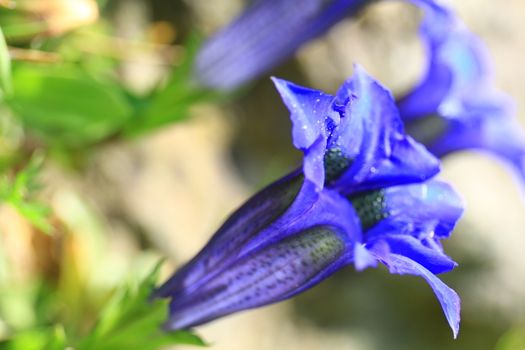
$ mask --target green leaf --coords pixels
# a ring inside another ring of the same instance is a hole
[[[202,346],[206,344],[197,336],[187,331],[180,331],[169,333],[161,330],[160,326],[166,320],[168,305],[167,301],[149,301],[149,296],[157,281],[161,263],[159,263],[153,270],[139,285],[126,287],[120,290],[102,311],[96,325],[92,331],[81,343],[78,349],[83,350],[121,350],[134,348],[144,350],[155,350],[168,345],[184,344]]]
[[[48,333],[48,337],[47,342],[44,349],[49,350],[62,350],[66,349],[68,344],[68,340],[63,325],[57,325],[51,329]]]
[[[49,222],[48,217],[51,211],[50,208],[43,204],[36,202],[28,202],[20,201],[15,204],[15,208],[19,211],[19,213],[23,216],[28,220],[36,227],[43,232],[49,234],[52,232],[52,227]]]
[[[11,61],[7,44],[2,30],[0,27],[0,88],[4,96],[10,96],[12,92],[13,86],[12,88],[11,67]]]
[[[78,147],[97,142],[120,130],[132,114],[132,110],[121,89],[116,85],[106,81],[99,81],[71,66],[58,66],[40,67],[24,64],[14,66],[13,75],[14,96],[7,101],[27,128],[44,138],[49,143]]]
[[[214,93],[202,90],[182,90],[171,93],[168,91],[163,91],[159,92],[148,101],[145,107],[127,126],[124,131],[124,135],[128,137],[135,137],[160,128],[173,123],[183,121],[189,116],[190,108],[197,103],[204,101],[210,101]]]
[[[8,41],[17,43],[22,42],[27,42],[32,37],[44,33],[49,29],[48,25],[44,19],[29,15],[24,11],[20,9],[6,9],[0,8],[0,23],[2,23],[2,30],[4,35]]]
[[[191,107],[197,103],[206,102],[211,102],[222,96],[221,93],[209,90],[199,86],[193,80],[193,63],[199,47],[202,41],[198,34],[193,34],[189,39],[185,46],[186,50],[185,58],[181,64],[173,69],[166,83],[160,86],[149,96],[144,99],[137,99],[135,102],[138,112],[124,130],[124,136],[133,137],[155,130],[172,123],[183,121],[189,116]]]
[[[0,175],[0,202],[6,202],[13,206],[18,212],[43,232],[48,233],[52,232],[52,227],[48,220],[50,209],[46,206],[35,199],[36,194],[41,188],[38,178],[43,161],[43,157],[36,153],[31,159],[26,166],[11,178],[6,174]]]
[[[0,342],[0,350],[63,350],[67,348],[68,342],[63,327],[59,326],[54,327],[49,327],[33,329],[18,333],[11,337],[10,339]]]
[[[47,334],[46,330],[40,329],[31,330],[15,334],[14,336],[7,340],[0,342],[0,350],[40,350],[44,348],[47,342]]]

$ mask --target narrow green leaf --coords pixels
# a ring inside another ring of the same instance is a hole
[[[57,325],[48,331],[48,340],[45,347],[46,350],[62,350],[67,349],[68,343],[67,337],[63,325]]]
[[[8,203],[12,206],[23,216],[32,223],[35,227],[48,234],[52,232],[52,227],[48,220],[50,209],[46,206],[34,198],[41,187],[38,178],[43,161],[43,157],[39,154],[35,154],[25,167],[12,177],[10,177],[6,174],[0,175],[0,200]]]
[[[144,280],[135,286],[128,286],[120,290],[101,312],[98,322],[92,331],[81,343],[77,348],[81,350],[114,350],[134,348],[144,350],[156,350],[169,345],[183,344],[201,346],[206,345],[199,337],[189,332],[181,331],[170,333],[161,330],[162,323],[167,319],[168,301],[149,301],[149,296],[157,281],[162,262],[160,262]]]
[[[13,90],[11,72],[11,61],[7,44],[2,30],[0,27],[0,87],[2,91],[4,96],[7,97],[11,95]]]

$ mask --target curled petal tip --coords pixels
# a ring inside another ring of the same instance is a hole
[[[456,338],[459,332],[460,318],[460,299],[457,293],[440,280],[440,279],[424,267],[416,262],[404,256],[396,254],[390,254],[388,258],[388,266],[391,273],[400,274],[407,274],[419,276],[424,278],[433,290],[442,308],[448,323],[450,325],[454,338]]]

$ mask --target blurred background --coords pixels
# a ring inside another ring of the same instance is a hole
[[[73,333],[81,334],[96,320],[99,310],[119,285],[143,277],[161,257],[167,257],[162,279],[198,252],[229,213],[260,188],[296,167],[302,159],[291,143],[289,115],[267,76],[231,96],[197,96],[191,89],[176,82],[184,75],[200,41],[228,23],[246,6],[241,0],[111,0],[0,1],[0,25],[9,47],[13,71],[12,86],[16,94],[0,105],[0,196],[5,202],[0,204],[0,339],[20,331],[53,323],[74,324]],[[523,185],[498,161],[484,154],[465,152],[444,159],[442,178],[452,183],[465,200],[466,213],[445,248],[460,266],[442,277],[462,298],[462,322],[459,338],[454,341],[438,303],[429,287],[421,279],[389,275],[383,268],[357,273],[350,267],[295,299],[272,306],[227,317],[195,330],[215,349],[241,350],[286,349],[353,349],[357,350],[416,349],[525,349],[525,194]],[[270,74],[332,93],[352,72],[352,64],[357,61],[398,96],[412,87],[423,72],[423,51],[417,35],[420,13],[403,2],[379,2],[355,18],[346,19],[321,38],[303,47],[296,56]],[[498,86],[515,99],[517,116],[525,127],[525,5],[521,0],[454,0],[451,4],[474,33],[481,37],[491,52]]]

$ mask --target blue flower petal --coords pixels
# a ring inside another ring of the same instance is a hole
[[[237,256],[244,244],[251,239],[286,211],[293,202],[296,208],[304,203],[304,207],[308,208],[312,205],[304,199],[300,202],[294,201],[300,191],[303,181],[300,173],[294,173],[272,184],[255,195],[234,213],[230,217],[222,226],[203,249],[189,262],[153,293],[153,297],[166,297],[170,296],[177,297],[181,294],[190,292],[199,286],[198,282],[215,270],[226,264]],[[316,200],[312,196],[310,200]]]
[[[453,152],[468,149],[485,150],[509,162],[525,182],[525,132],[513,115],[513,108],[509,99],[494,87],[491,65],[487,52],[482,42],[468,30],[452,11],[436,2],[428,0],[410,0],[425,11],[425,18],[421,26],[421,36],[426,46],[428,60],[427,71],[419,85],[406,96],[397,102],[402,117],[411,135],[424,144],[435,155],[441,157]]]
[[[304,0],[300,2],[285,0],[257,0],[228,26],[219,32],[207,42],[197,56],[195,74],[200,83],[210,87],[229,90],[239,86],[258,76],[281,62],[290,56],[304,43],[323,33],[333,25],[348,15],[355,13],[370,0]]]
[[[345,253],[346,243],[337,228],[328,226],[315,226],[260,250],[255,251],[240,258],[209,280],[201,287],[197,293],[172,300],[170,307],[170,318],[165,327],[172,330],[189,328],[231,313],[277,302],[291,297],[307,289],[323,280],[342,267],[346,265]]]
[[[431,180],[424,183],[390,187],[383,190],[385,201],[385,206],[384,210],[386,218],[366,232],[368,237],[378,237],[393,234],[408,234],[420,239],[436,237],[437,238],[447,238],[461,216],[463,212],[463,203],[451,186],[443,182],[435,180]]]
[[[354,265],[357,271],[362,271],[370,267],[377,267],[377,260],[375,256],[362,244],[356,244],[354,250]]]
[[[364,230],[363,239],[367,249],[377,250],[379,245],[383,246],[387,244],[389,252],[405,256],[417,262],[435,274],[452,270],[457,264],[444,254],[439,240],[448,237],[462,214],[463,210],[461,201],[454,191],[448,184],[433,179],[424,183],[396,186],[353,196],[350,199],[360,219],[361,224]]]
[[[459,332],[460,314],[460,299],[456,292],[446,285],[437,277],[425,268],[416,262],[404,256],[396,254],[390,254],[387,256],[379,257],[388,267],[391,273],[398,274],[408,274],[423,277],[431,287],[439,301],[444,312],[446,318],[453,332],[454,338],[456,338]]]
[[[348,201],[337,193],[326,189],[318,193],[313,185],[306,182],[291,207],[271,224],[251,234],[243,245],[218,261],[214,253],[215,264],[208,264],[205,273],[201,273],[202,261],[209,262],[208,254],[212,251],[210,247],[218,247],[219,243],[228,250],[230,242],[225,241],[226,233],[219,232],[198,257],[199,262],[189,262],[197,268],[179,278],[176,285],[170,280],[160,290],[173,298],[170,307],[171,317],[166,326],[169,330],[191,327],[231,313],[272,303],[289,298],[315,285],[352,261],[352,253],[355,242],[361,239],[361,233],[357,217]],[[302,200],[310,198],[313,192],[318,200],[301,205]],[[185,292],[174,294],[179,288],[183,288]],[[244,236],[242,231],[236,233]]]
[[[486,152],[504,160],[511,165],[524,182],[525,180],[525,133],[518,121],[513,118],[511,114],[503,113],[495,108],[488,108],[484,110],[476,109],[476,106],[472,106],[468,115],[463,119],[452,119],[447,122],[446,132],[429,143],[428,147],[431,152],[441,157],[457,151],[468,150],[477,150]]]
[[[284,102],[290,111],[293,126],[292,133],[294,146],[305,153],[303,165],[303,170],[305,177],[314,183],[318,188],[322,188],[325,180],[323,160],[325,152],[328,132],[324,121],[328,118],[335,118],[334,123],[338,123],[338,114],[330,110],[334,97],[317,90],[307,88],[276,78],[272,78]]]
[[[316,225],[326,225],[338,227],[345,233],[349,247],[356,242],[362,241],[362,232],[357,215],[350,202],[344,197],[337,192],[326,188],[319,192],[311,182],[305,180],[304,184],[295,201],[284,214],[269,225],[255,237],[244,245],[240,253],[242,255],[261,248],[263,246],[305,230]]]
[[[304,152],[303,168],[306,178],[314,183],[319,191],[328,180],[329,187],[346,194],[399,184],[424,181],[439,172],[439,161],[422,146],[406,135],[391,93],[372,78],[361,67],[356,65],[354,76],[342,86],[335,98],[319,91],[306,88],[281,80],[274,79],[277,88],[290,111],[293,124],[293,137],[295,146]],[[341,170],[333,180],[325,174],[327,167]],[[335,165],[326,163],[326,155],[330,155],[329,161]],[[341,168],[337,163],[344,164]]]
[[[429,0],[408,0],[424,10],[425,16],[420,27],[420,34],[422,38],[428,60],[428,64],[423,78],[417,87],[412,90],[409,94],[398,101],[398,107],[404,121],[435,113],[439,108],[443,100],[449,96],[451,89],[455,83],[454,79],[463,73],[462,68],[465,68],[466,76],[471,71],[471,67],[480,67],[477,55],[463,55],[456,65],[453,58],[461,56],[453,53],[449,58],[448,53],[443,52],[443,48],[451,37],[451,33],[455,33],[459,30],[466,33],[461,24],[451,12],[437,2]]]
[[[481,41],[470,32],[451,10],[433,1],[423,0],[410,0],[425,11],[425,16],[420,28],[420,33],[426,48],[428,61],[427,70],[418,86],[407,95],[398,101],[398,106],[404,121],[437,113],[442,116],[454,118],[463,111],[463,99],[472,96],[476,96],[476,92],[491,87],[491,71],[488,55]]]
[[[346,108],[339,124],[333,131],[327,147],[341,149],[349,158],[353,159],[352,166],[331,186],[347,194],[400,184],[423,181],[435,175],[439,170],[439,161],[422,146],[406,135],[398,112],[391,93],[366,73],[364,69],[356,64],[353,78],[342,86],[337,95],[337,102]]]
[[[362,238],[359,222],[355,212],[349,202],[335,191],[325,190],[318,192],[313,184],[297,174],[293,174],[268,187],[253,197],[227,220],[198,255],[153,293],[152,298],[171,297],[177,300],[174,305],[184,301],[202,296],[210,282],[222,275],[241,260],[281,241],[317,226],[328,226],[337,228],[341,233],[341,238],[349,247]],[[345,253],[341,261],[350,262],[351,254]]]
[[[409,235],[394,234],[380,238],[380,242],[387,243],[391,253],[401,255],[414,261],[423,266],[431,272],[437,274],[450,271],[458,265],[455,262],[439,250],[427,247],[418,239]],[[374,244],[374,240],[368,240],[368,245],[373,246]]]

